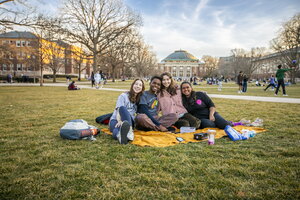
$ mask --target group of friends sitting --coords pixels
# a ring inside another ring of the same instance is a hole
[[[173,131],[182,127],[193,127],[202,129],[208,127],[224,129],[226,125],[230,125],[231,123],[225,120],[216,110],[216,108],[213,102],[205,92],[198,92],[194,91],[190,82],[182,82],[180,86],[175,83],[170,73],[166,72],[158,76],[153,76],[150,81],[150,86],[148,91],[145,91],[145,85],[143,79],[135,79],[131,85],[129,92],[122,93],[118,98],[114,112],[110,119],[109,126],[111,132],[114,139],[118,140],[122,144],[126,144],[134,139],[134,129],[146,131],[163,131],[161,132]]]

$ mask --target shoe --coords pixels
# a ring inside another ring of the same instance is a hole
[[[171,126],[166,129],[170,132],[171,132],[175,133],[176,129],[176,127],[175,126]]]
[[[118,140],[120,144],[127,144],[128,142],[128,140],[127,135],[130,129],[130,124],[126,121],[124,121],[121,126],[119,130],[119,132],[117,136]]]
[[[277,96],[277,94],[274,94],[274,96]]]
[[[131,125],[127,135],[127,139],[131,141],[135,140],[134,139],[134,133]]]
[[[283,94],[283,96],[289,96],[287,94]]]

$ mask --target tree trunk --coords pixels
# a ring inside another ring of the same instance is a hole
[[[56,83],[56,70],[53,70],[53,83]]]
[[[78,81],[81,81],[81,64],[79,64],[78,67],[79,72],[78,77]]]
[[[98,44],[94,44],[93,60],[93,68],[94,74],[97,70],[97,54],[98,56],[97,50],[97,46],[96,45]]]
[[[43,77],[43,68],[44,67],[40,66],[40,76],[41,74],[40,82],[40,86],[43,86],[43,80],[44,82]]]
[[[115,69],[116,69],[115,65],[112,65],[112,82],[115,82]]]

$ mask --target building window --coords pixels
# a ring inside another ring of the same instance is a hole
[[[17,64],[17,71],[22,71],[22,64]]]
[[[5,64],[1,65],[3,66],[3,71],[7,71],[7,65]]]
[[[16,41],[16,47],[20,47],[21,45],[21,41]]]
[[[174,71],[173,69],[172,76],[175,77],[177,76],[176,71],[176,67]]]
[[[179,72],[179,77],[183,77],[183,71],[182,68]]]
[[[29,66],[28,66],[27,70],[30,71],[34,70],[33,69],[33,66],[31,65]]]
[[[9,43],[9,41],[7,40],[2,40],[2,44],[4,45],[8,45]]]
[[[30,41],[27,41],[27,46],[31,46],[31,45]]]
[[[13,71],[14,69],[14,64],[10,64],[10,70]]]
[[[21,41],[23,47],[27,46],[26,45],[26,41]]]

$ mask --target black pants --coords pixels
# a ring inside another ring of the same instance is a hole
[[[215,121],[212,121],[208,119],[200,119],[201,121],[201,125],[200,127],[201,129],[209,127],[212,128],[218,128],[223,129],[228,125],[230,125],[230,123],[224,119],[221,115],[216,112],[215,111],[214,118],[215,116]]]
[[[264,90],[266,90],[271,86],[273,86],[275,88],[276,87],[274,83],[270,83]]]
[[[282,79],[278,80],[278,84],[275,92],[276,96],[281,85],[282,87],[284,96],[286,94],[284,81],[285,80]]]
[[[185,113],[182,117],[178,119],[174,125],[179,129],[182,127],[195,127],[197,130],[200,126],[201,122],[201,120],[189,113]]]

